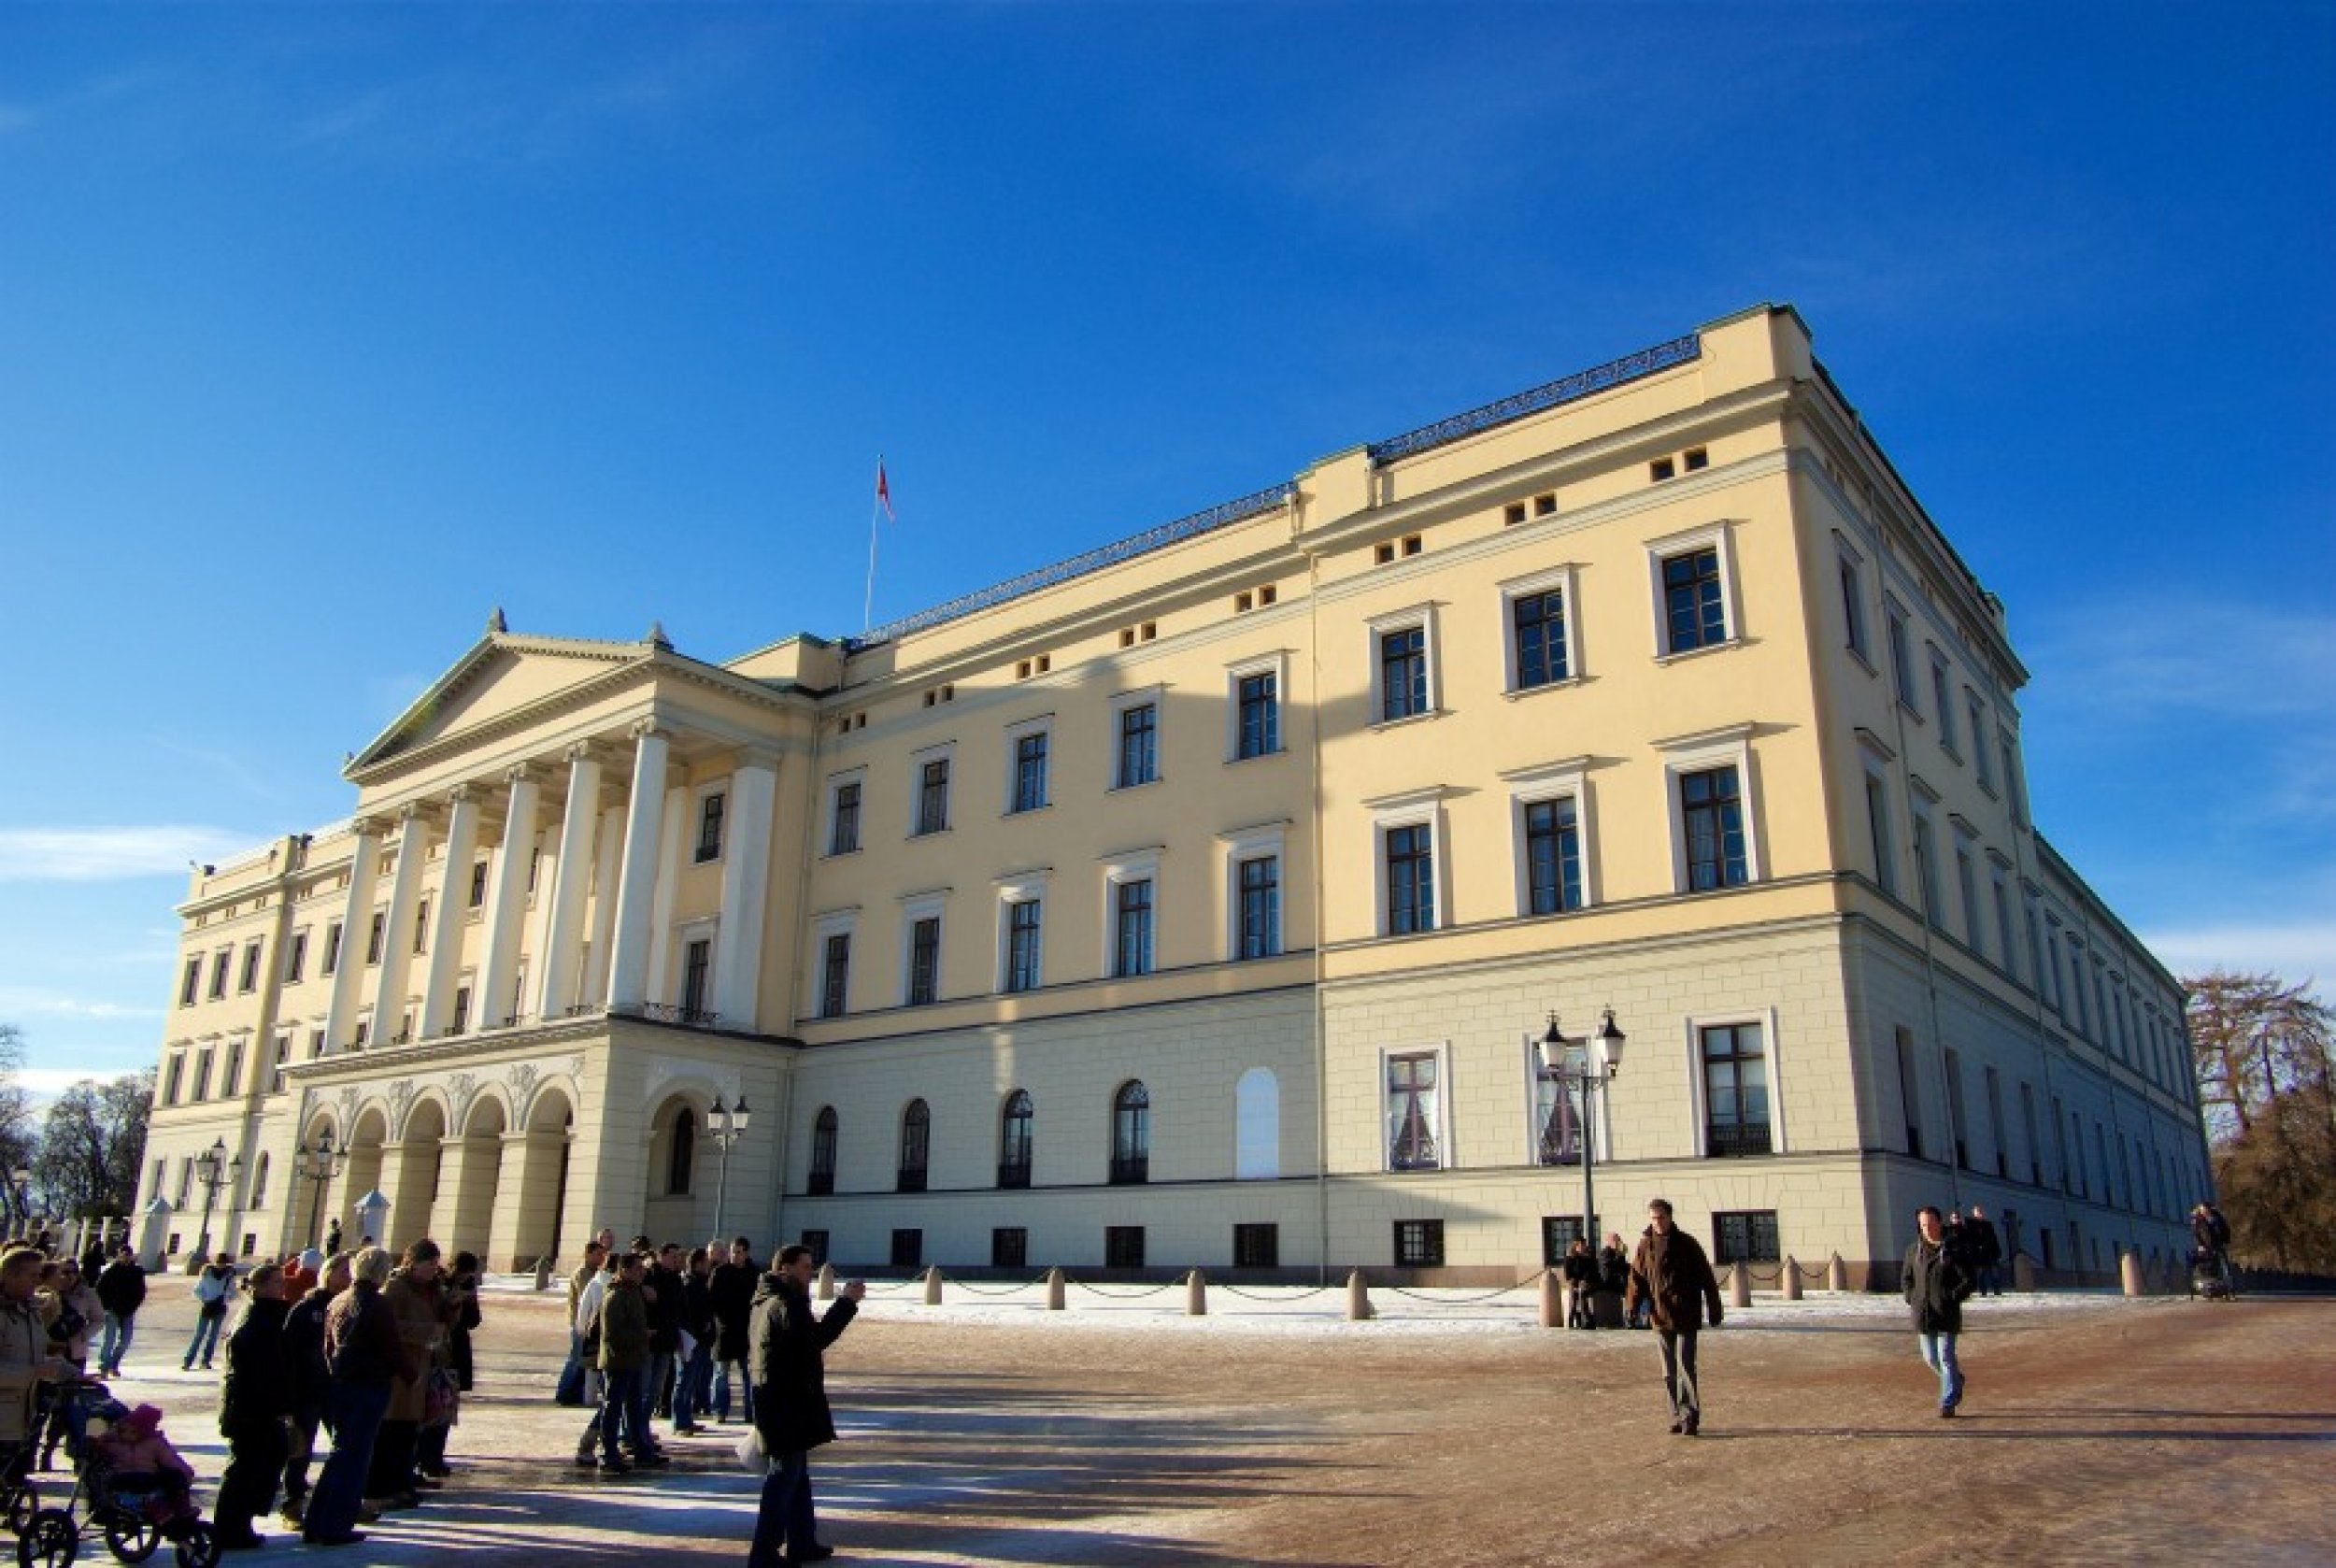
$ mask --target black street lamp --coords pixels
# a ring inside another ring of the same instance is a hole
[[[1544,1074],[1557,1084],[1561,1105],[1568,1091],[1578,1089],[1582,1098],[1582,1122],[1580,1143],[1584,1178],[1584,1202],[1581,1234],[1594,1247],[1597,1242],[1594,1179],[1593,1099],[1617,1072],[1626,1036],[1617,1025],[1612,1008],[1608,1006],[1597,1034],[1589,1040],[1563,1035],[1554,1011],[1549,1013],[1547,1028],[1538,1046]],[[1569,1065],[1569,1052],[1595,1045],[1597,1061],[1585,1060],[1580,1068]]]
[[[313,1245],[321,1247],[323,1228],[322,1202],[327,1186],[339,1172],[339,1151],[335,1148],[331,1129],[327,1127],[320,1131],[315,1146],[298,1147],[295,1168],[296,1178],[308,1180],[315,1188],[312,1203]]]
[[[734,1106],[725,1107],[719,1094],[715,1098],[708,1114],[708,1129],[721,1154],[713,1231],[719,1238],[722,1230],[722,1215],[726,1195],[727,1167],[731,1150],[747,1130],[751,1114],[742,1091]]]
[[[210,1255],[210,1233],[208,1228],[219,1188],[223,1184],[232,1184],[239,1176],[242,1164],[239,1156],[230,1160],[222,1137],[195,1159],[195,1170],[206,1194],[204,1216],[196,1252],[207,1263]]]

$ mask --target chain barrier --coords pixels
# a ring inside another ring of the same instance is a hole
[[[1010,1283],[993,1287],[985,1287],[952,1278],[946,1281],[947,1288],[953,1290],[962,1290],[977,1296],[1004,1296],[1037,1288],[1044,1288],[1044,1278],[1025,1284]]]
[[[1441,1304],[1459,1305],[1476,1304],[1534,1287],[1538,1282],[1534,1280],[1487,1292],[1482,1295],[1458,1299],[1448,1297],[1429,1295],[1419,1291],[1390,1286],[1373,1286],[1372,1290],[1383,1290],[1415,1299]]]
[[[912,1292],[922,1293],[923,1282],[920,1278],[893,1285],[889,1285],[876,1282],[862,1281],[868,1294],[878,1296],[904,1294]]]
[[[1293,1294],[1271,1295],[1219,1283],[1212,1283],[1207,1287],[1212,1292],[1220,1291],[1246,1299],[1268,1302],[1295,1302],[1304,1300],[1312,1296],[1345,1290],[1344,1286],[1312,1288]]]
[[[1073,1281],[1065,1281],[1072,1288],[1116,1299],[1138,1299],[1185,1288],[1185,1281],[1179,1280],[1154,1288],[1137,1288],[1125,1291],[1109,1290],[1094,1285]]]

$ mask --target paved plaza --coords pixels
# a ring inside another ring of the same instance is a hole
[[[1758,1302],[1704,1341],[1705,1433],[1693,1441],[1668,1436],[1648,1335],[1538,1331],[1532,1292],[1375,1292],[1376,1321],[1346,1323],[1344,1292],[1211,1293],[1209,1318],[1186,1318],[1183,1290],[1072,1290],[1068,1310],[1049,1314],[1039,1292],[959,1287],[935,1309],[913,1287],[879,1286],[828,1362],[844,1440],[814,1461],[824,1530],[849,1565],[1134,1564],[1183,1568],[1269,1563],[1348,1568],[1383,1564],[2155,1562],[2209,1553],[2217,1563],[2336,1563],[2328,1501],[2336,1473],[2336,1301],[2016,1298],[1973,1304],[1963,1355],[1972,1384],[1963,1418],[1942,1422],[1898,1303],[1874,1296]],[[565,1342],[557,1292],[498,1291],[486,1300],[479,1383],[451,1446],[459,1475],[423,1508],[389,1517],[362,1546],[329,1553],[297,1547],[280,1530],[249,1561],[479,1564],[743,1560],[757,1486],[730,1453],[739,1428],[671,1440],[675,1467],[603,1481],[569,1464],[584,1416],[548,1402]],[[164,1406],[172,1434],[212,1484],[221,1465],[214,1378],[177,1366],[193,1319],[182,1280],[158,1280],[119,1393]]]

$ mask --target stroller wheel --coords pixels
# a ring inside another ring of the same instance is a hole
[[[78,1556],[78,1532],[69,1513],[52,1508],[36,1512],[19,1540],[16,1559],[21,1568],[69,1568]]]
[[[30,1481],[21,1481],[8,1487],[6,1493],[5,1518],[9,1530],[20,1536],[25,1533],[39,1510],[38,1491]]]
[[[152,1556],[162,1542],[161,1527],[138,1514],[123,1511],[109,1515],[105,1521],[105,1533],[108,1547],[116,1559],[124,1563],[135,1564],[143,1562]]]
[[[191,1522],[176,1544],[175,1556],[178,1568],[212,1568],[221,1555],[213,1527],[207,1520]]]

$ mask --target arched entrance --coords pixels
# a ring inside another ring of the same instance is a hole
[[[307,1160],[296,1163],[292,1179],[295,1185],[290,1200],[294,1209],[294,1233],[288,1240],[296,1249],[321,1246],[327,1216],[334,1212],[335,1201],[346,1192],[346,1158],[336,1161],[336,1174],[324,1181],[306,1172]],[[312,1119],[302,1137],[302,1148],[314,1151],[322,1136],[330,1133],[335,1147],[341,1147],[340,1134],[329,1115],[320,1114]]]
[[[393,1204],[388,1219],[389,1234],[379,1239],[395,1250],[421,1237],[433,1236],[434,1212],[439,1190],[447,1128],[445,1107],[435,1097],[425,1097],[410,1110],[401,1140],[389,1154],[389,1184],[382,1189]]]
[[[460,1135],[446,1141],[439,1200],[434,1210],[434,1237],[449,1255],[465,1249],[477,1252],[483,1261],[490,1260],[494,1202],[508,1124],[504,1104],[493,1094],[481,1094]]]
[[[362,1111],[350,1131],[344,1175],[330,1212],[343,1222],[343,1248],[353,1251],[361,1243],[363,1233],[355,1206],[356,1200],[377,1189],[383,1178],[385,1149],[389,1131],[386,1111],[377,1105]]]
[[[644,1232],[660,1240],[691,1238],[702,1233],[696,1222],[697,1196],[703,1185],[699,1179],[704,1139],[702,1110],[688,1095],[676,1094],[659,1105],[650,1119],[647,1189],[644,1194]]]
[[[558,1257],[562,1240],[562,1216],[565,1205],[574,1108],[567,1095],[558,1089],[545,1089],[527,1108],[524,1130],[504,1134],[488,1267],[520,1272],[534,1268],[539,1257]]]

